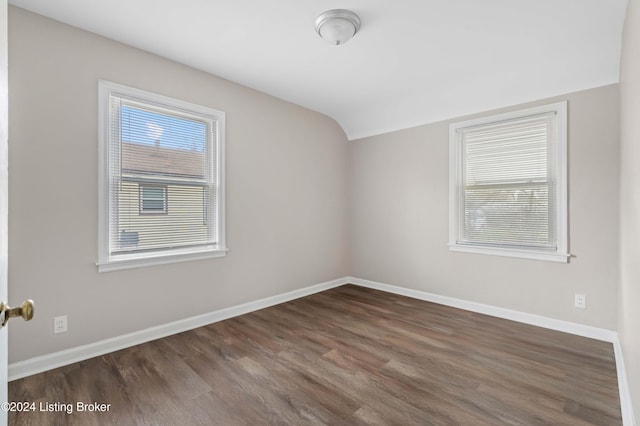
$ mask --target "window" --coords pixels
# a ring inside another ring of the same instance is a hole
[[[105,271],[201,258],[224,256],[226,252],[224,233],[224,136],[225,116],[223,112],[101,80],[99,86],[100,161],[99,252],[98,270]]]
[[[140,185],[140,201],[139,205],[141,214],[162,214],[167,213],[167,186],[152,186]]]
[[[567,227],[566,102],[554,104],[488,117],[450,124],[450,250],[462,251],[564,262],[568,259]]]

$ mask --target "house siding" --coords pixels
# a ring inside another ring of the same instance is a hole
[[[207,223],[204,194],[204,190],[202,186],[166,185],[166,213],[141,213],[140,198],[140,184],[135,182],[123,182],[120,187],[118,217],[118,227],[114,231],[118,233],[133,233],[137,234],[135,249],[144,249],[158,247],[158,234],[162,235],[160,239],[168,244],[201,243],[209,242],[209,227]],[[134,248],[130,246],[123,249]]]

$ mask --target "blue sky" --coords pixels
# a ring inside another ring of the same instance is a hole
[[[179,118],[126,105],[121,106],[122,140],[134,143],[154,145],[158,140],[161,147],[194,151],[203,151],[206,143],[207,126],[204,122],[183,118]]]

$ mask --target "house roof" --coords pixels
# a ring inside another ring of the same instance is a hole
[[[9,0],[12,4],[185,64],[333,117],[352,139],[618,82],[622,30],[627,0],[359,0],[327,1],[305,0],[181,1],[133,0],[89,1],[65,0]],[[331,8],[349,8],[359,15],[362,23],[360,31],[352,40],[342,46],[333,46],[320,39],[315,32],[314,21],[319,14]]]
[[[201,151],[191,151],[180,149],[175,149],[145,144],[123,142],[121,145],[121,157],[123,174],[141,176],[152,176],[175,177],[197,179],[205,179],[205,154]]]

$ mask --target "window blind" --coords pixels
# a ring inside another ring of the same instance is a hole
[[[555,147],[555,113],[545,113],[534,116],[459,129],[461,141],[462,165],[459,197],[461,206],[458,212],[461,216],[458,221],[458,243],[555,250],[557,246],[556,205]]]
[[[109,241],[109,255],[115,255],[172,250],[181,248],[213,245],[217,244],[216,149],[216,120],[198,114],[112,93],[110,97],[109,120],[109,208],[110,212]]]

